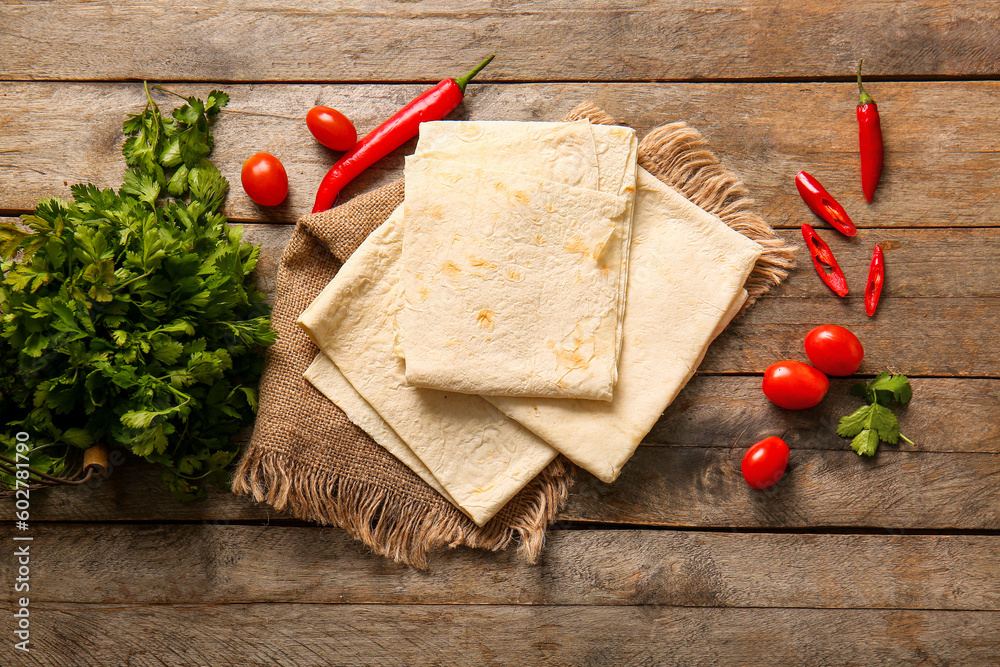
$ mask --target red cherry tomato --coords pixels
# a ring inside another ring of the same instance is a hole
[[[840,376],[846,376],[854,373],[858,370],[864,355],[864,350],[858,338],[848,329],[835,325],[821,325],[810,331],[805,338],[804,345],[806,353],[811,363],[819,370],[829,375]]]
[[[281,162],[271,154],[264,152],[258,152],[245,161],[241,173],[241,181],[244,189],[249,197],[255,202],[264,206],[275,206],[281,203],[286,198],[288,190],[288,181],[286,172]]]
[[[793,410],[810,408],[819,404],[829,389],[829,380],[823,373],[811,366],[797,361],[787,360],[772,364],[765,371],[762,388],[766,397],[780,407]]]
[[[307,126],[315,138],[323,145],[337,151],[346,151],[353,147],[357,141],[356,129],[350,120],[342,113],[334,109],[324,106],[316,106],[307,113],[306,120]]]
[[[786,470],[790,453],[787,444],[780,438],[772,436],[764,439],[751,446],[742,459],[741,470],[745,480],[753,489],[765,489],[777,483],[782,477]]]

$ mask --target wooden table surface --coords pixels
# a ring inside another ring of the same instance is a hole
[[[1000,5],[973,0],[734,0],[414,1],[177,3],[160,0],[116,4],[65,0],[3,3],[0,16],[0,216],[14,217],[81,181],[110,187],[122,182],[121,122],[142,107],[144,78],[186,95],[223,87],[233,99],[217,125],[214,159],[233,184],[225,212],[264,248],[258,281],[273,291],[276,266],[294,220],[310,208],[315,186],[337,155],[315,144],[302,119],[318,103],[342,109],[364,134],[431,83],[463,72],[491,51],[499,55],[471,87],[455,118],[555,120],[587,99],[644,134],[661,123],[683,120],[700,130],[723,162],[746,181],[764,217],[791,241],[812,217],[796,193],[792,178],[801,168],[813,172],[839,197],[862,231],[835,246],[854,291],[840,301],[817,278],[804,250],[791,277],[716,340],[695,378],[662,417],[617,482],[608,486],[582,473],[536,566],[511,554],[442,549],[422,572],[374,556],[338,529],[310,525],[218,489],[201,501],[179,504],[161,486],[155,469],[118,454],[109,480],[32,495],[31,654],[15,651],[11,615],[0,643],[1,665],[312,665],[995,664],[1000,662],[1000,260],[1000,82]],[[772,407],[758,389],[764,367],[779,358],[804,358],[800,339],[822,322],[852,327],[867,347],[863,375],[889,368],[910,375],[915,396],[900,423],[915,445],[882,446],[874,459],[860,459],[835,432],[836,420],[859,404],[846,393],[853,380],[835,380],[822,406],[795,414]],[[887,163],[874,204],[863,203],[859,177],[854,69],[860,57],[883,118]],[[280,156],[291,178],[289,202],[272,210],[254,206],[238,186],[241,161],[260,149]],[[782,433],[793,451],[786,477],[770,491],[754,492],[742,481],[738,466],[746,445]],[[860,295],[874,243],[885,247],[888,281],[877,317],[866,318]],[[410,142],[345,191],[345,198],[397,177]],[[0,576],[7,602],[16,600],[13,525],[3,518]]]

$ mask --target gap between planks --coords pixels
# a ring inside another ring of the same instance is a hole
[[[852,526],[794,527],[735,527],[713,526],[678,526],[622,523],[605,523],[583,519],[557,520],[547,531],[547,535],[560,532],[605,531],[627,532],[632,531],[725,534],[732,535],[802,535],[871,536],[978,537],[1000,537],[1000,529],[965,529],[957,528],[935,529],[906,528],[898,529],[873,527],[869,528]],[[32,519],[32,523],[55,527],[61,525],[74,526],[135,527],[162,526],[190,526],[194,525],[236,527],[308,528],[318,530],[340,529],[334,526],[323,525],[308,521],[284,517],[269,519],[200,520],[196,519],[131,519],[122,521],[85,519]]]

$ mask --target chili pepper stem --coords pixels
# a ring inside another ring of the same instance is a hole
[[[859,100],[859,106],[875,102],[873,99],[864,89],[862,83],[861,72],[863,60],[862,58],[859,62],[857,72],[857,78],[860,97]]]
[[[474,68],[461,77],[454,80],[464,95],[466,87],[471,80],[495,58],[495,54],[491,54]]]

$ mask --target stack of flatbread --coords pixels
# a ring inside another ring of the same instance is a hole
[[[481,526],[560,452],[604,481],[612,482],[648,431],[698,367],[710,343],[747,299],[743,286],[763,248],[636,166],[636,138],[632,129],[587,123],[493,122],[424,122],[415,154],[406,159],[404,203],[356,251],[298,321],[321,349],[305,377],[371,436]]]

